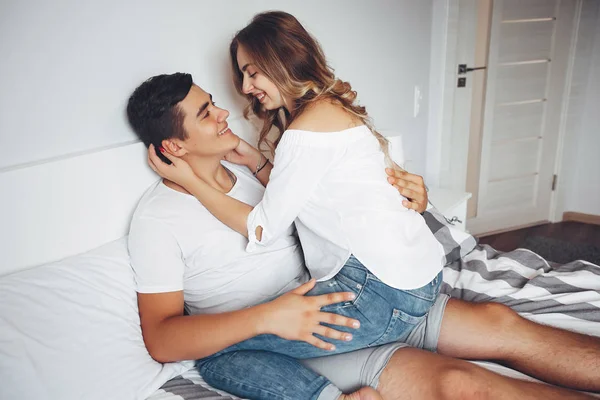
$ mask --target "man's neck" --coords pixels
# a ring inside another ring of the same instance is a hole
[[[221,158],[193,157],[189,157],[189,156],[184,159],[190,166],[196,175],[205,182],[214,188],[224,193],[228,192],[233,188],[233,183],[225,167],[221,163]],[[190,194],[186,189],[174,182],[164,179],[163,178],[164,184],[173,189],[188,194]]]

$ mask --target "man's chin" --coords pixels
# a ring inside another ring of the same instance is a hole
[[[229,149],[232,150],[236,149],[239,145],[241,140],[241,138],[234,133],[232,132],[227,136],[231,136],[227,139],[229,139],[230,143],[228,146]]]
[[[230,139],[233,141],[237,142],[237,144],[239,144],[240,138],[236,133],[230,130],[229,129],[229,133],[224,137]]]

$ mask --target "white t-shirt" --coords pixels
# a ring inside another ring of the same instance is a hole
[[[129,249],[137,285],[137,291],[141,293],[159,293],[183,290],[187,311],[192,314],[216,313],[236,310],[263,302],[298,286],[307,280],[308,274],[304,266],[302,254],[293,226],[288,226],[276,241],[252,254],[246,253],[247,239],[219,221],[193,196],[170,189],[160,180],[147,191],[140,201],[132,219],[129,236]],[[264,188],[245,167],[223,162],[237,177],[237,182],[227,195],[253,206],[263,198]]]
[[[263,199],[248,216],[247,225],[249,235],[248,252],[261,251],[264,246],[270,246],[278,240],[295,221],[308,269],[313,277],[319,280],[327,280],[337,274],[352,254],[380,279],[390,286],[401,289],[414,289],[429,283],[442,269],[444,254],[441,244],[437,241],[420,214],[402,206],[402,196],[387,181],[384,157],[377,140],[369,129],[364,125],[337,132],[315,132],[287,129],[278,145],[273,168]],[[263,226],[262,241],[258,242],[255,234],[256,226]]]

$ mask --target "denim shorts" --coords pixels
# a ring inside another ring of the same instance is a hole
[[[336,345],[335,351],[322,350],[302,341],[289,341],[274,335],[260,335],[229,347],[211,356],[197,361],[196,365],[206,382],[219,389],[225,390],[240,397],[278,399],[317,398],[319,393],[329,382],[301,365],[297,360],[331,355],[394,342],[405,342],[416,327],[423,324],[438,295],[442,281],[441,271],[428,285],[412,290],[401,290],[390,287],[381,281],[355,258],[351,256],[339,273],[330,280],[317,283],[307,295],[313,296],[339,292],[355,292],[355,300],[323,307],[322,310],[359,320],[361,324],[359,329],[331,326],[337,330],[352,333],[353,337],[350,342],[321,338]]]

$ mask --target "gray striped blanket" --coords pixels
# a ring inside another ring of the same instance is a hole
[[[529,250],[519,249],[505,253],[499,252],[486,245],[480,246],[472,236],[454,227],[435,208],[424,212],[425,221],[445,250],[446,260],[442,290],[452,297],[474,302],[499,302],[512,308],[526,318],[549,325],[593,335],[600,336],[600,266],[584,261],[575,261],[561,265],[549,262]],[[222,392],[209,388],[195,370],[191,370],[168,382],[148,400],[168,400],[179,399],[192,400],[201,399],[205,400],[235,398]],[[483,366],[511,376],[524,377],[518,372],[494,365],[483,364]]]

